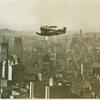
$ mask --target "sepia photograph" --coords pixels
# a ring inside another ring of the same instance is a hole
[[[100,99],[100,0],[0,0],[0,99],[91,99],[95,98],[96,99]]]

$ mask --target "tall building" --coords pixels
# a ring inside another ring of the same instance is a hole
[[[13,51],[14,55],[16,55],[21,61],[22,57],[23,49],[22,42],[22,38],[20,37],[15,37],[14,44],[14,53]]]
[[[4,42],[2,42],[1,45],[1,61],[7,60],[8,54],[8,43]]]
[[[8,61],[7,63],[8,59],[8,48],[9,44],[6,42],[2,42],[1,45],[1,49],[0,56],[1,54],[0,63],[1,63],[0,70],[0,77],[3,78],[7,79],[8,77]],[[4,63],[5,61],[5,65]]]

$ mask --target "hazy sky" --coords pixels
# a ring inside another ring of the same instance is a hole
[[[0,0],[0,28],[9,28],[13,30],[26,30],[30,31],[35,30],[33,31],[38,31],[40,26],[43,25],[53,25],[64,26],[68,27],[68,30],[79,30],[80,28],[84,30],[85,31],[100,31],[100,0]]]

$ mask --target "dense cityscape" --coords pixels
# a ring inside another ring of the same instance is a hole
[[[100,37],[99,33],[85,33],[81,30],[78,32],[72,32],[72,34],[70,34],[66,30],[66,33],[61,35],[47,36],[40,36],[34,33],[35,32],[28,33],[26,33],[31,35],[26,35],[21,32],[12,31],[8,29],[3,29],[1,30],[0,31],[0,43],[0,64],[0,97],[3,98],[47,98],[100,98],[100,44]]]

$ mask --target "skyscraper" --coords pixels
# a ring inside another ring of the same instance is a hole
[[[21,61],[22,57],[23,49],[22,42],[22,38],[20,37],[15,37],[14,44],[14,52],[13,52]]]
[[[0,58],[1,62],[0,63],[1,63],[0,70],[0,74],[1,78],[3,78],[7,79],[8,77],[8,46],[9,46],[7,42],[2,42],[1,45],[1,54],[0,52],[1,56],[1,60]],[[4,63],[5,61],[5,65]]]

